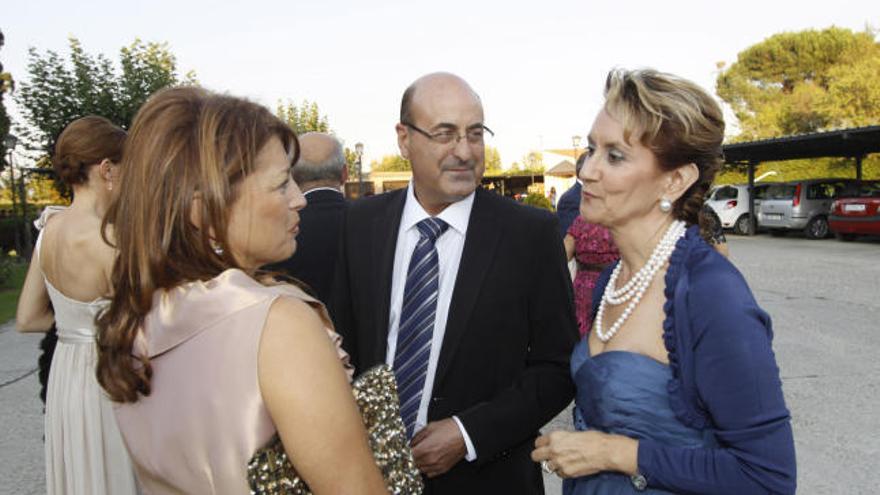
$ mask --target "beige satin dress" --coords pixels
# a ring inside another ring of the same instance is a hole
[[[135,476],[114,417],[113,404],[101,388],[94,373],[97,360],[95,317],[110,301],[102,298],[91,301],[81,301],[71,298],[59,290],[44,276],[44,281],[53,308],[58,337],[48,382],[44,423],[45,433],[46,493],[50,495],[133,495],[137,493]],[[49,218],[66,208],[47,207],[35,224],[41,231],[37,239],[32,263],[40,263],[43,234],[42,230]],[[0,493],[4,492],[1,480]]]
[[[150,356],[152,367],[151,394],[133,403],[122,404],[116,408],[116,417],[144,493],[153,494],[180,493],[219,494],[248,494],[246,465],[255,451],[266,444],[277,431],[260,394],[257,370],[257,359],[261,333],[271,305],[280,296],[295,297],[313,306],[325,322],[328,333],[336,342],[343,364],[347,366],[347,360],[322,304],[292,285],[264,286],[240,270],[229,269],[210,281],[188,283],[168,291],[157,292],[136,348]]]

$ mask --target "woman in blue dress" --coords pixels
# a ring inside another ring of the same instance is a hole
[[[553,432],[538,439],[531,457],[546,470],[564,478],[564,495],[647,493],[794,493],[796,486],[795,454],[791,427],[772,346],[771,318],[759,308],[744,279],[734,266],[706,242],[698,220],[704,197],[720,166],[724,124],[721,109],[710,95],[690,81],[651,70],[613,70],[607,78],[604,104],[589,133],[588,160],[579,173],[583,183],[581,214],[589,221],[609,228],[622,258],[601,275],[593,297],[594,329],[575,348],[570,366],[576,387],[575,432]]]

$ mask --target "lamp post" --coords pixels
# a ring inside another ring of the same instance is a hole
[[[4,146],[7,151],[6,163],[9,168],[10,174],[10,190],[13,212],[16,210],[15,189],[15,180],[12,162],[14,149],[17,145],[19,139],[14,135],[10,133],[3,139]]]
[[[6,161],[9,168],[10,181],[9,186],[11,202],[12,202],[12,214],[15,215],[17,210],[16,205],[16,186],[13,162],[13,152],[18,143],[18,138],[14,135],[10,133],[4,137],[4,146],[7,150],[7,159]],[[19,230],[16,225],[14,238],[17,253],[22,253],[21,239]]]
[[[355,144],[355,151],[357,158],[358,185],[358,198],[362,198],[364,194],[364,189],[362,173],[362,159],[364,147],[363,143],[359,142]]]

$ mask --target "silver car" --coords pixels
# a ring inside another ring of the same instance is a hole
[[[758,217],[759,227],[767,229],[774,235],[781,235],[791,230],[803,231],[808,239],[820,239],[829,236],[828,216],[830,212],[831,204],[847,183],[853,182],[853,179],[813,179],[801,181],[773,184],[768,188],[762,201]]]

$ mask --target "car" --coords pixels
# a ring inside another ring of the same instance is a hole
[[[854,179],[814,179],[774,184],[767,189],[758,214],[758,223],[761,228],[768,229],[772,235],[783,235],[790,231],[803,231],[807,239],[819,239],[827,237],[830,232],[828,220],[832,202],[847,185],[853,183]]]
[[[749,201],[748,184],[734,184],[732,185],[719,185],[713,188],[707,196],[706,204],[712,208],[718,217],[723,228],[733,230],[735,234],[745,235],[751,233],[751,226],[749,214]],[[770,183],[754,184],[755,194],[755,212],[759,211],[761,200]]]
[[[851,241],[860,235],[880,235],[880,181],[864,181],[846,187],[832,204],[829,219],[829,227],[839,240]]]

